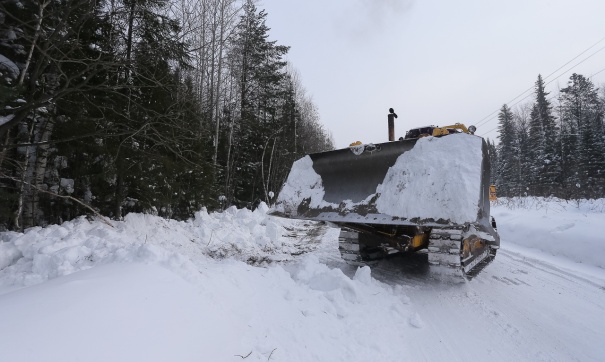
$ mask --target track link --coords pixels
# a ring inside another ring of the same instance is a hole
[[[369,250],[359,243],[359,232],[346,228],[341,228],[339,239],[339,249],[342,258],[347,264],[360,266],[371,265],[375,264],[386,255],[386,253],[378,249]]]
[[[439,270],[440,274],[445,274],[470,279],[475,276],[487,265],[494,259],[497,249],[491,247],[483,240],[473,233],[474,228],[466,228],[461,227],[457,228],[432,229],[429,240],[428,252],[429,262],[434,270]]]
[[[358,232],[353,231],[349,229],[342,228],[340,232],[339,239],[339,250],[341,254],[342,259],[351,264],[357,264],[362,265],[363,261],[359,250],[360,248],[358,240],[359,238]]]

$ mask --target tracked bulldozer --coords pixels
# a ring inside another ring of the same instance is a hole
[[[410,130],[400,140],[376,144],[353,143],[347,148],[307,155],[295,162],[273,208],[272,214],[284,217],[328,222],[340,228],[339,248],[343,259],[352,264],[370,263],[395,253],[427,252],[430,268],[445,270],[463,277],[472,277],[494,258],[500,242],[494,219],[490,215],[490,167],[487,144],[481,137],[474,135],[475,127],[456,124],[444,127],[428,126]]]

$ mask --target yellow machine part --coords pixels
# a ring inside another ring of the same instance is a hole
[[[479,237],[475,235],[471,235],[471,236],[464,240],[463,239],[462,252],[462,258],[465,259],[472,255],[476,255],[486,247],[485,243]]]
[[[490,185],[489,190],[489,200],[492,201],[497,201],[496,188],[496,186],[494,185]]]
[[[422,233],[417,235],[416,235],[412,238],[411,243],[410,243],[413,249],[416,250],[424,247],[428,245],[429,235],[429,233]]]
[[[433,129],[433,133],[432,136],[438,136],[447,135],[451,133],[447,130],[450,129],[459,129],[463,132],[468,134],[470,133],[468,129],[465,125],[458,123],[454,125],[447,126],[441,127],[437,127]]]

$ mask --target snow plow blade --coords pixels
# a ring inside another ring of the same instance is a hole
[[[285,217],[343,223],[392,224],[435,226],[472,223],[490,226],[489,215],[489,181],[490,173],[487,146],[483,138],[465,134],[458,134],[438,138],[434,137],[358,146],[308,155],[295,162],[287,180],[278,196],[273,214]]]
[[[439,264],[441,259],[457,259],[451,266],[469,274],[474,267],[495,254],[495,250],[499,247],[499,237],[491,222],[489,201],[490,171],[487,143],[480,137],[464,133],[460,133],[439,137],[428,137],[376,144],[368,144],[308,155],[295,162],[272,210],[273,215],[292,218],[331,222],[348,231],[361,233],[363,237],[346,242],[360,245],[360,258],[365,260],[382,249],[385,255],[397,251],[414,251],[424,248],[433,251],[433,264]],[[434,236],[429,238],[430,234],[439,235],[438,239],[450,239],[446,231],[438,234],[438,230],[455,230],[453,237],[455,245],[439,246]],[[426,234],[426,243],[420,246],[416,240],[419,234]],[[439,253],[457,254],[447,258]],[[363,256],[364,248],[372,251]]]
[[[416,140],[409,140],[375,145],[364,145],[358,146],[357,150],[350,148],[309,155],[313,163],[313,170],[321,177],[323,188],[325,192],[323,200],[329,203],[339,204],[347,199],[355,203],[366,200],[369,195],[375,194],[377,186],[382,183],[388,170],[395,162],[400,155],[414,147]],[[357,155],[353,152],[362,152]]]

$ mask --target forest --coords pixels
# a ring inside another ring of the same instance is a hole
[[[195,0],[178,2],[165,0],[7,0],[0,3],[0,230],[16,230],[66,221],[82,215],[100,215],[119,219],[129,212],[145,212],[176,219],[186,219],[202,207],[212,210],[228,206],[249,207],[261,201],[270,202],[281,186],[293,161],[308,153],[334,149],[331,134],[322,127],[316,107],[307,93],[295,68],[284,59],[290,48],[271,40],[266,11],[257,8],[255,0]]]
[[[100,215],[119,220],[129,212],[144,212],[182,221],[204,206],[211,211],[233,205],[250,208],[262,201],[271,203],[285,179],[293,161],[306,154],[335,148],[331,134],[321,125],[319,113],[294,66],[285,60],[290,47],[273,41],[266,21],[268,14],[257,6],[256,0],[4,0],[0,1],[0,230],[22,230],[28,227],[59,223],[84,215]],[[498,142],[488,140],[493,180],[500,197],[537,196],[577,199],[605,197],[605,93],[584,76],[575,73],[556,94],[548,94],[541,76],[536,80],[533,100],[525,104],[502,107],[498,115]]]
[[[544,79],[539,75],[535,83],[533,100],[528,103],[520,105],[514,110],[505,104],[501,108],[498,114],[498,145],[488,140],[492,169],[492,183],[496,185],[498,196],[510,197],[527,196],[556,197],[567,200],[605,198],[605,91],[595,86],[590,79],[582,75],[573,73],[565,86],[552,96],[545,89]]]

